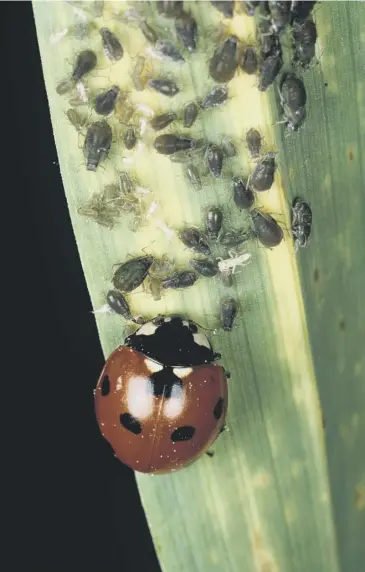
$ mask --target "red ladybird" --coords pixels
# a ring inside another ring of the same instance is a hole
[[[95,391],[95,406],[97,418],[102,435],[109,441],[118,459],[136,471],[147,473],[168,473],[184,467],[194,461],[211,446],[223,428],[227,409],[228,398],[227,377],[224,368],[213,363],[221,356],[213,352],[210,342],[194,322],[176,317],[159,317],[145,324],[125,340],[125,344],[114,351],[106,362]]]

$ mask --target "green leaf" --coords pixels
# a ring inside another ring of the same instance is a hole
[[[271,126],[279,119],[274,88],[261,95],[252,76],[237,75],[229,85],[230,100],[224,108],[203,113],[191,130],[194,136],[205,137],[219,144],[224,135],[231,135],[239,145],[239,156],[231,161],[224,174],[249,174],[253,167],[244,144],[245,131],[254,126],[264,132],[266,149],[276,150],[279,167],[272,190],[257,197],[259,204],[290,228],[290,202],[296,195],[310,202],[314,218],[311,245],[295,254],[289,231],[281,245],[270,251],[251,242],[252,264],[237,274],[234,288],[227,291],[218,279],[202,279],[187,291],[166,293],[157,303],[146,293],[132,293],[129,298],[133,312],[147,316],[171,312],[184,314],[211,329],[218,327],[219,301],[232,293],[239,300],[240,310],[236,326],[231,333],[211,333],[215,349],[222,353],[224,365],[231,373],[227,430],[215,443],[213,457],[205,457],[182,471],[162,476],[137,475],[138,485],[160,562],[164,572],[321,572],[357,572],[365,568],[365,382],[365,307],[362,300],[365,290],[365,186],[364,175],[365,123],[365,90],[363,77],[365,61],[365,8],[362,2],[326,2],[316,5],[315,16],[318,29],[318,63],[303,74],[308,97],[308,117],[300,132],[287,135],[282,125]],[[122,60],[112,65],[103,57],[99,33],[95,30],[81,43],[70,33],[53,45],[49,38],[75,24],[75,9],[67,3],[33,3],[46,85],[62,176],[80,256],[95,311],[104,305],[114,266],[131,255],[168,253],[183,267],[190,255],[175,236],[170,239],[163,224],[176,230],[187,223],[201,226],[207,205],[223,205],[227,226],[246,227],[249,219],[235,210],[226,177],[217,182],[204,175],[202,192],[188,186],[181,167],[152,150],[153,134],[146,132],[144,148],[130,155],[135,160],[131,168],[142,186],[152,191],[147,197],[147,212],[154,202],[156,209],[136,233],[129,231],[127,215],[111,230],[77,213],[81,205],[104,186],[115,182],[119,171],[126,170],[122,158],[125,153],[116,135],[125,129],[115,118],[111,120],[115,135],[110,157],[96,173],[86,172],[81,148],[83,141],[66,119],[67,97],[56,94],[56,85],[70,74],[76,52],[86,48],[96,49],[99,64],[87,81],[92,91],[116,84],[131,90],[131,69],[146,46],[141,32],[113,16],[127,5],[107,2],[102,16],[93,20],[97,28],[110,26],[120,32],[126,52]],[[148,90],[131,92],[130,99],[161,112],[167,110],[179,111],[185,102],[205,95],[210,86],[207,65],[223,18],[209,3],[186,3],[203,30],[198,53],[176,71],[176,64],[153,63],[151,67],[172,73],[181,86],[181,93],[169,103]],[[121,343],[124,328],[118,316],[95,313],[103,349],[106,355]],[[254,41],[254,19],[238,13],[228,26],[241,40]],[[151,8],[148,21],[162,29],[171,25]]]

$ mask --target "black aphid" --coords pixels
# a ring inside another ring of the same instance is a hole
[[[264,58],[273,53],[280,53],[281,49],[277,36],[273,33],[269,19],[264,18],[259,22],[258,27],[258,37],[260,48],[261,53]]]
[[[205,277],[213,277],[217,275],[219,271],[218,265],[216,261],[206,258],[202,259],[191,259],[189,262],[193,269],[197,271],[201,275]]]
[[[313,8],[317,1],[309,0],[303,1],[291,1],[291,12],[292,22],[303,23],[310,15]]]
[[[150,267],[155,259],[151,256],[144,256],[140,257],[137,257],[121,264],[114,274],[112,281],[115,288],[123,292],[130,292],[137,288],[142,283],[146,276]]]
[[[226,17],[231,18],[233,17],[234,4],[234,0],[210,0],[212,5],[218,10]]]
[[[217,239],[222,227],[223,216],[222,210],[218,207],[210,207],[207,212],[205,221],[205,225],[207,234],[210,239]]]
[[[232,330],[237,313],[238,308],[236,300],[231,298],[224,300],[221,304],[220,315],[220,319],[221,325],[224,331],[230,331]]]
[[[150,43],[154,44],[157,42],[158,38],[156,31],[144,20],[143,20],[139,23],[139,27],[144,36]]]
[[[94,107],[96,112],[101,115],[106,116],[114,111],[115,104],[120,92],[120,88],[117,86],[112,86],[111,88],[97,95],[95,99],[95,103]]]
[[[280,71],[283,63],[280,53],[273,53],[266,58],[262,64],[259,71],[259,78],[258,87],[259,91],[266,91],[270,85],[274,82]]]
[[[213,56],[210,61],[209,66],[209,74],[217,83],[228,83],[234,76],[238,63],[238,40],[236,36],[230,36],[220,45],[216,49]]]
[[[119,40],[115,34],[108,28],[104,27],[99,30],[102,40],[103,47],[106,57],[112,61],[116,61],[120,60],[123,56],[124,52],[123,48]]]
[[[291,17],[290,6],[290,2],[288,1],[269,0],[268,3],[271,19],[271,24],[272,28],[275,33],[280,34],[284,32],[285,26],[289,24]]]
[[[154,142],[153,145],[157,152],[164,155],[171,155],[177,152],[182,151],[188,150],[193,148],[195,143],[194,139],[187,137],[180,136],[172,134],[164,134],[157,137]]]
[[[178,235],[183,244],[192,250],[198,253],[208,256],[212,253],[209,245],[204,235],[198,229],[191,227],[187,227],[180,231]]]
[[[183,115],[184,127],[191,127],[194,123],[197,117],[198,113],[198,107],[196,103],[194,102],[189,102],[184,105]]]
[[[186,166],[185,172],[188,179],[190,183],[194,188],[194,189],[198,191],[202,189],[202,185],[201,180],[198,169],[194,165],[190,164]]]
[[[293,200],[291,212],[291,225],[292,233],[294,238],[295,248],[307,246],[312,227],[312,210],[307,202],[297,197]]]
[[[155,45],[155,49],[158,54],[167,59],[169,59],[175,62],[185,62],[184,58],[176,46],[171,42],[167,40],[158,40]]]
[[[85,139],[84,146],[84,154],[86,162],[86,168],[90,171],[96,171],[97,168],[100,162],[105,159],[110,149],[112,141],[112,129],[106,121],[103,120],[92,123],[88,128]]]
[[[80,81],[84,76],[95,68],[97,61],[96,55],[93,51],[89,50],[84,50],[78,54],[72,74],[72,80],[76,82]]]
[[[168,18],[174,18],[178,16],[182,13],[183,9],[183,0],[157,0],[156,4],[158,12]]]
[[[224,136],[222,139],[222,143],[221,143],[223,151],[226,156],[231,158],[236,156],[237,155],[237,151],[233,141],[232,140],[229,136]]]
[[[182,12],[175,20],[175,27],[176,33],[180,41],[185,48],[190,52],[195,52],[196,48],[197,38],[197,24],[194,18],[188,13]]]
[[[136,146],[137,140],[137,138],[134,127],[128,127],[124,133],[123,136],[123,142],[127,150],[131,150]]]
[[[179,93],[179,89],[175,82],[171,80],[159,79],[151,79],[147,82],[149,87],[162,94],[169,97],[172,97]]]
[[[256,191],[265,191],[270,189],[274,181],[275,168],[276,168],[275,162],[275,158],[273,153],[266,153],[260,161],[256,166],[254,171],[251,177],[250,181],[252,185]]]
[[[261,134],[254,128],[250,128],[248,132],[246,134],[246,143],[250,154],[252,158],[258,158],[260,154],[262,139]]]
[[[312,19],[307,19],[303,23],[295,22],[293,24],[293,49],[294,55],[293,60],[304,67],[308,67],[310,63],[315,55],[315,46],[317,38],[317,31],[316,26]]]
[[[240,58],[239,64],[242,70],[246,73],[250,75],[256,73],[258,65],[258,61],[257,54],[255,48],[251,46],[247,46],[244,50]]]
[[[122,293],[115,290],[111,290],[107,293],[106,300],[110,308],[116,313],[128,320],[132,320],[132,317],[128,303]]]
[[[150,124],[152,128],[156,131],[162,130],[172,123],[177,118],[176,113],[172,112],[167,112],[156,116],[150,120]]]
[[[198,275],[194,271],[186,270],[182,270],[184,271],[177,272],[163,279],[161,283],[162,288],[167,289],[171,288],[173,289],[186,288],[191,286],[198,280]]]
[[[229,231],[225,231],[220,233],[219,238],[219,242],[222,246],[229,247],[233,247],[242,244],[248,240],[252,237],[252,233],[249,231],[236,231],[233,230]]]
[[[226,102],[228,98],[228,90],[227,86],[216,86],[206,95],[200,104],[201,109],[207,109],[219,106]]]
[[[254,202],[254,194],[252,190],[249,186],[247,180],[244,180],[240,177],[236,176],[232,178],[232,185],[234,202],[239,209],[244,209],[246,210],[251,208]]]
[[[222,149],[217,145],[213,144],[209,144],[207,148],[205,156],[206,158],[207,165],[211,174],[217,178],[221,176],[224,157]]]
[[[256,209],[254,209],[250,212],[252,223],[253,231],[258,240],[265,246],[270,248],[274,247],[280,244],[283,239],[283,230],[274,219],[270,215],[262,213]]]
[[[287,106],[294,112],[298,111],[305,106],[307,99],[306,92],[303,81],[298,77],[293,74],[284,74],[280,87],[280,93],[282,104]]]

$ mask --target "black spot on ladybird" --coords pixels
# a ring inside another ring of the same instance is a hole
[[[222,416],[223,410],[224,400],[223,398],[219,398],[214,408],[213,413],[214,417],[218,420]]]
[[[101,395],[103,396],[107,396],[110,392],[110,380],[108,376],[106,374],[103,379],[101,385]]]
[[[132,433],[136,435],[140,434],[142,432],[142,428],[140,422],[134,417],[129,413],[125,413],[120,415],[120,424],[126,429]]]
[[[171,439],[173,442],[186,441],[191,440],[195,433],[195,428],[191,426],[184,426],[177,428],[171,435]]]

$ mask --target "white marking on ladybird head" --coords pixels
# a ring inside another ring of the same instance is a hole
[[[147,322],[147,323],[143,325],[137,330],[136,335],[153,335],[157,329],[159,327],[151,322]]]
[[[171,395],[165,402],[164,410],[164,414],[167,418],[171,419],[175,419],[180,416],[184,408],[185,404],[185,395],[182,387],[178,384],[174,384],[171,391]]]
[[[175,375],[181,379],[188,376],[189,375],[193,372],[193,369],[188,367],[189,368],[177,367],[179,368],[174,368],[173,371],[174,375]]]
[[[201,346],[204,346],[208,348],[209,349],[211,349],[211,346],[209,341],[207,337],[203,333],[199,332],[196,333],[192,335],[195,343]]]
[[[171,317],[165,317],[164,320],[165,323],[167,323],[171,321]]]
[[[119,376],[117,379],[116,386],[116,390],[119,391],[122,389],[122,376]]]
[[[149,372],[154,373],[155,373],[162,370],[164,366],[154,361],[149,359],[145,359],[144,362]]]
[[[153,413],[153,390],[151,380],[143,376],[135,376],[129,380],[127,394],[127,406],[130,413],[136,418],[140,420],[148,418]]]
[[[188,327],[189,327],[189,322],[185,320],[183,320],[182,323],[183,326]]]

